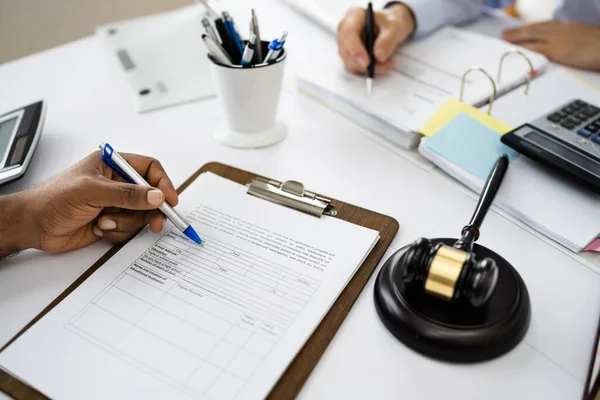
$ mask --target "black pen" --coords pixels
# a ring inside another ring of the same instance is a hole
[[[376,63],[374,54],[375,32],[375,23],[374,16],[373,7],[371,2],[369,2],[366,12],[365,19],[366,20],[365,29],[366,46],[369,58],[369,64],[367,68],[367,77],[366,79],[367,93],[370,94],[372,93],[375,68]]]
[[[229,56],[234,64],[239,64],[241,60],[241,56],[238,55],[231,37],[230,37],[226,27],[222,19],[218,17],[214,22],[219,36],[222,42],[222,46]]]

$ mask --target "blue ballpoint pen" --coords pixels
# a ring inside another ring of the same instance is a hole
[[[244,48],[242,42],[238,33],[235,27],[234,22],[228,12],[224,11],[222,14],[224,23],[229,35],[233,41],[237,50],[241,56],[243,54]]]
[[[99,147],[102,152],[101,156],[106,165],[123,178],[126,182],[150,187],[151,185],[112,148],[109,144],[105,144],[101,142]],[[178,229],[182,231],[184,235],[197,244],[202,244],[201,238],[190,224],[165,201],[159,209]]]
[[[282,35],[279,39],[276,39],[271,42],[268,47],[269,51],[263,62],[268,63],[276,61],[280,54],[282,50],[286,40],[288,34],[285,30]]]

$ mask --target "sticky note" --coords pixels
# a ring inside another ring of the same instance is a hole
[[[426,147],[472,175],[485,180],[488,176],[497,159],[504,154],[508,154],[510,162],[519,154],[505,145],[500,141],[501,134],[465,113],[459,113],[457,116],[426,141]]]
[[[454,99],[452,99],[447,101],[425,125],[420,129],[420,133],[427,137],[431,137],[451,121],[456,118],[457,115],[463,113],[468,115],[474,119],[479,121],[486,126],[495,131],[501,134],[506,133],[514,129],[509,125],[496,119],[488,114]]]
[[[584,250],[587,251],[600,252],[600,238],[597,238],[589,244]]]

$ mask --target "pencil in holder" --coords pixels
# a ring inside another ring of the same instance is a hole
[[[287,133],[287,128],[285,124],[276,120],[277,111],[282,87],[284,68],[287,54],[284,48],[275,61],[242,67],[241,65],[227,65],[219,63],[208,54],[217,86],[217,93],[223,108],[226,120],[218,125],[214,133],[217,140],[226,145],[239,148],[254,148],[270,146],[284,139]],[[266,50],[270,42],[262,41],[262,47]]]

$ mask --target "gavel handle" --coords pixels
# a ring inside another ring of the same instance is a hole
[[[455,243],[454,247],[464,251],[471,251],[473,243],[479,238],[479,230],[496,196],[507,170],[509,163],[508,156],[505,154],[497,160],[493,169],[488,177],[480,197],[476,208],[469,224],[462,229],[462,238]]]

